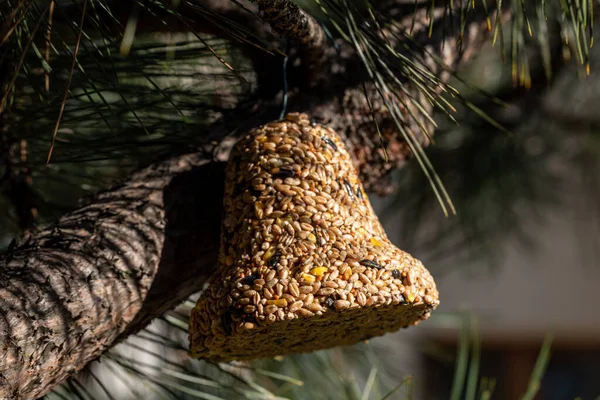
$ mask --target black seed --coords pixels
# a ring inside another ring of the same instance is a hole
[[[398,295],[399,297],[399,304],[403,305],[406,304],[407,304],[407,303],[402,295]]]
[[[322,245],[322,238],[321,240],[319,233],[318,235],[318,231],[315,227],[314,232],[314,233],[316,240],[317,247]]]
[[[399,279],[401,276],[401,274],[399,270],[398,269],[394,269],[392,272],[392,277],[396,279]]]
[[[328,138],[326,137],[322,137],[322,140],[328,145],[335,151],[339,150],[338,149],[334,142]]]
[[[294,177],[295,175],[295,171],[291,169],[289,169],[281,168],[280,171],[274,174],[273,173],[273,178],[277,178],[284,179],[290,177]]]
[[[231,315],[229,312],[225,312],[225,313],[221,315],[221,319],[226,336],[231,336],[232,332],[232,325],[233,321],[232,320]]]
[[[354,199],[354,193],[352,188],[350,184],[347,180],[343,180],[343,183],[345,188],[347,192],[347,193],[351,199]]]
[[[361,264],[364,266],[372,268],[380,269],[384,268],[381,265],[374,261],[366,259],[364,259],[360,261],[360,265]]]
[[[271,268],[275,268],[279,262],[281,257],[281,254],[278,250],[269,260],[269,265]]]
[[[229,306],[227,310],[229,311],[226,311],[232,315],[240,315],[244,314],[243,310],[240,309],[233,306]]]
[[[361,189],[360,186],[357,186],[356,193],[358,198],[362,200],[363,198],[363,194]]]
[[[325,301],[325,305],[330,308],[334,308],[334,304],[335,302],[333,298],[332,297],[328,297]]]
[[[260,277],[260,274],[256,272],[255,272],[243,278],[241,281],[242,284],[246,284],[251,285],[255,282],[254,281]]]

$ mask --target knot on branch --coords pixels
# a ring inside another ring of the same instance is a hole
[[[255,0],[264,18],[275,32],[281,36],[290,39],[298,48],[305,69],[309,78],[314,78],[319,71],[322,64],[325,58],[326,38],[324,31],[318,22],[312,17],[301,9],[294,3],[288,0]]]
[[[288,38],[300,45],[313,48],[323,47],[325,40],[325,36],[321,27],[317,21],[299,8],[296,4],[288,0],[258,0],[259,10],[263,13],[265,18],[270,24],[273,30],[280,35]]]

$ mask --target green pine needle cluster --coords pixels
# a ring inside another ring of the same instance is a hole
[[[68,382],[56,388],[47,396],[48,400],[64,399],[101,400],[147,398],[225,400],[240,398],[262,400],[296,400],[324,398],[334,398],[338,400],[382,400],[397,399],[410,400],[420,382],[410,375],[399,376],[389,372],[381,361],[381,350],[377,354],[371,345],[360,345],[249,363],[217,364],[186,358],[187,315],[194,302],[188,301],[177,309],[167,314],[141,332],[105,354],[101,360]],[[454,364],[454,374],[449,393],[450,399],[487,400],[494,398],[494,389],[503,383],[480,373],[481,349],[478,319],[469,312],[443,315],[459,328],[456,353],[449,361]],[[542,345],[526,391],[521,399],[532,399],[539,390],[551,353],[552,335],[548,334]],[[384,352],[390,356],[401,356],[390,354],[391,343],[387,343]],[[445,358],[445,354],[429,350],[434,357]],[[118,385],[126,386],[128,393],[119,392]],[[434,394],[425,388],[425,395]]]
[[[168,4],[162,1],[135,2],[126,22],[112,14],[109,0],[60,1],[6,0],[0,10],[8,23],[2,32],[0,62],[5,69],[0,102],[0,112],[10,109],[22,121],[40,120],[35,130],[47,132],[45,137],[26,135],[32,129],[21,122],[14,123],[18,136],[39,143],[38,153],[45,146],[46,159],[33,157],[29,164],[40,165],[50,162],[97,162],[99,158],[115,159],[142,146],[168,144],[170,154],[182,150],[172,140],[183,145],[192,139],[190,124],[213,120],[221,112],[219,105],[207,98],[216,90],[206,83],[215,79],[228,81],[233,93],[220,94],[219,102],[235,102],[240,93],[250,93],[251,83],[243,66],[237,64],[226,41],[217,43],[205,34],[199,32],[179,10],[178,2]],[[565,56],[576,58],[585,73],[589,73],[589,48],[593,45],[594,0],[516,1],[483,1],[415,2],[412,29],[399,26],[378,14],[370,1],[316,0],[304,5],[330,26],[335,34],[352,45],[362,61],[367,79],[372,83],[427,179],[445,215],[456,213],[456,208],[436,168],[421,146],[418,137],[431,135],[429,125],[436,127],[437,123],[428,109],[424,109],[418,98],[423,96],[438,112],[455,121],[456,107],[462,103],[500,131],[505,128],[423,64],[424,50],[415,39],[414,22],[419,12],[426,11],[428,37],[437,32],[454,32],[459,36],[455,46],[462,46],[468,23],[474,14],[484,12],[491,30],[494,10],[509,10],[512,16],[504,27],[499,13],[495,13],[493,43],[498,43],[504,60],[510,62],[514,85],[531,86],[529,46],[538,44],[546,76],[552,77],[552,42],[556,36],[565,44]],[[169,34],[164,48],[143,49],[145,38],[138,28],[140,13],[155,16],[153,24],[167,31],[170,24],[177,23],[188,28],[191,37],[202,50],[180,50],[181,45]],[[240,25],[202,6],[201,2],[189,2],[197,17],[219,30],[232,41],[261,48],[270,53],[279,51]],[[194,78],[202,75],[205,79],[194,84],[194,89],[187,94],[157,82],[175,73],[167,67],[174,57],[192,59],[200,64],[210,56],[222,71],[194,71]],[[115,139],[105,146],[98,142],[93,143],[94,156],[83,150],[90,147],[83,129],[88,121],[101,122]],[[174,127],[184,133],[171,132],[166,144],[162,137],[154,141],[162,126]],[[443,71],[454,73],[439,57],[428,53]],[[134,94],[144,80],[144,104],[133,104],[141,97]],[[258,18],[239,3],[235,2],[251,18]],[[207,88],[204,99],[197,89],[203,86]],[[165,110],[157,115],[149,109],[159,107]],[[401,43],[401,48],[391,46],[390,42]],[[156,65],[155,70],[147,70],[146,65]]]
[[[492,46],[499,42],[503,62],[510,61],[514,85],[531,87],[530,54],[530,42],[534,39],[543,60],[544,70],[548,80],[552,75],[552,32],[557,31],[565,46],[565,58],[574,51],[585,72],[589,75],[589,49],[593,43],[594,0],[518,1],[508,2],[483,0],[479,2],[472,0],[441,2],[416,2],[410,30],[394,21],[388,22],[395,30],[383,25],[386,18],[376,14],[372,3],[346,0],[315,0],[326,19],[340,36],[350,43],[360,57],[369,80],[376,88],[378,94],[410,149],[433,191],[444,215],[456,214],[456,208],[442,180],[418,140],[419,135],[430,136],[429,128],[425,126],[425,122],[437,127],[433,115],[420,104],[418,98],[423,95],[436,111],[455,122],[456,103],[467,106],[471,111],[500,131],[509,133],[505,127],[461,94],[457,88],[446,82],[424,65],[422,53],[427,53],[438,65],[440,71],[448,72],[456,79],[456,72],[438,56],[426,51],[415,39],[414,34],[421,33],[413,30],[419,11],[426,9],[427,33],[430,38],[436,30],[457,35],[456,45],[457,51],[462,48],[468,22],[477,13],[483,11],[486,17],[488,31],[492,29],[492,9],[495,15]],[[501,16],[504,12],[511,15],[508,26],[504,26]],[[418,123],[418,132],[410,128],[411,120]],[[391,41],[404,44],[401,49],[390,45]],[[462,80],[463,84],[472,89],[468,81]],[[379,132],[377,121],[373,117],[373,122]],[[491,101],[498,101],[493,96],[488,95]],[[417,87],[415,92],[410,86]]]

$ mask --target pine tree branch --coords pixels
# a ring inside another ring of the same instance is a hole
[[[0,348],[3,356],[0,360],[0,399],[24,399],[37,398],[99,356],[125,332],[136,332],[156,316],[173,307],[199,289],[216,264],[224,174],[221,165],[209,163],[210,157],[196,154],[179,157],[148,167],[133,176],[121,186],[97,196],[92,203],[61,218],[55,225],[32,236],[21,246],[0,257]]]
[[[280,35],[288,38],[294,41],[299,45],[321,53],[325,42],[325,36],[323,30],[315,19],[302,10],[293,2],[289,0],[250,0],[259,6],[259,10],[264,14],[264,19],[271,25],[272,29]]]
[[[263,14],[265,19],[276,33],[285,38],[292,40],[296,47],[299,49],[303,67],[308,73],[308,80],[315,79],[317,74],[323,78],[323,74],[319,72],[325,60],[326,50],[327,45],[324,30],[314,18],[302,10],[292,0],[250,0],[258,5],[259,9]]]

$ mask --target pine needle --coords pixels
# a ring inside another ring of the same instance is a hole
[[[84,0],[82,14],[81,19],[79,25],[79,32],[77,38],[75,49],[73,53],[73,60],[70,71],[63,99],[61,103],[60,109],[59,113],[54,130],[50,147],[48,153],[46,164],[49,163],[52,155],[56,140],[56,138],[67,100],[68,97],[73,75],[77,61],[77,54],[78,54],[81,42],[83,30],[83,24],[85,19],[87,8],[88,0]]]
[[[457,352],[457,358],[455,366],[454,375],[451,393],[450,400],[457,400],[461,398],[467,375],[468,367],[468,360],[470,336],[470,328],[466,314],[463,317],[463,322],[461,330]]]
[[[408,375],[410,376],[405,377],[400,383],[384,396],[381,400],[385,400],[390,399],[392,395],[393,395],[399,390],[406,385],[407,386],[408,386],[412,385],[413,379],[412,381],[412,376]]]
[[[475,316],[469,315],[471,335],[472,341],[471,358],[469,364],[469,369],[467,377],[465,400],[475,400],[477,391],[477,387],[479,379],[480,350],[480,336],[478,324],[478,320]]]
[[[540,352],[533,370],[526,393],[521,398],[521,400],[533,400],[541,387],[541,382],[551,356],[551,349],[553,338],[553,334],[547,334],[541,347]]]
[[[18,77],[27,55],[27,51],[33,42],[36,33],[40,26],[42,22],[42,18],[40,18],[37,22],[34,28],[30,34],[25,46],[21,51],[21,55],[16,67],[15,71],[8,85],[3,89],[4,93],[2,98],[0,101],[0,112],[3,112],[5,109],[6,103]],[[48,12],[49,8],[48,6],[42,14],[42,17]]]

